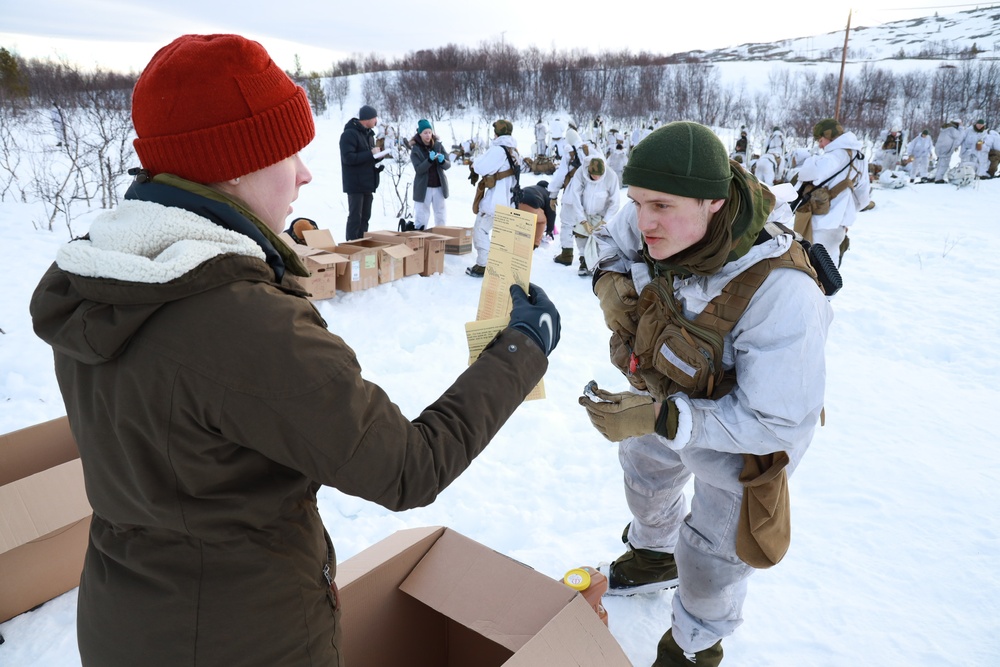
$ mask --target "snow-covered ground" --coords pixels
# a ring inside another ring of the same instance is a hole
[[[959,190],[943,184],[874,191],[877,208],[859,216],[843,267],[845,287],[833,302],[836,317],[829,337],[826,420],[791,482],[794,539],[783,563],[752,577],[743,626],[725,644],[727,666],[994,664],[999,654],[997,581],[1000,568],[1000,454],[991,417],[1000,401],[996,350],[1000,325],[996,287],[1000,282],[1000,179]],[[321,491],[320,510],[342,561],[401,528],[444,524],[553,578],[573,567],[613,559],[621,552],[620,533],[628,518],[616,448],[594,431],[576,399],[587,380],[624,390],[626,383],[607,360],[607,333],[589,281],[550,260],[559,250],[550,244],[535,251],[532,281],[542,286],[561,310],[563,335],[544,380],[548,399],[523,405],[472,467],[430,507],[396,514],[331,489]],[[463,274],[474,256],[447,256],[444,275],[410,278],[316,304],[332,330],[354,347],[366,377],[384,387],[406,414],[413,416],[439,395],[466,366],[464,323],[475,318],[480,282]],[[31,222],[42,215],[38,205],[0,203],[0,262],[7,274],[0,300],[0,433],[64,415],[49,349],[32,334],[27,305],[34,286],[68,233],[35,231]],[[71,667],[80,663],[75,641],[75,590],[1,625],[0,663],[6,667]],[[313,218],[343,240],[347,198],[341,192],[338,140],[343,125],[360,103],[355,86],[350,106],[318,120],[318,138],[302,153],[315,176],[295,204],[296,214]],[[606,599],[612,632],[636,666],[652,662],[657,640],[670,624],[670,591],[651,595]],[[460,165],[450,171],[449,224],[472,226],[472,190]],[[374,205],[373,229],[394,229],[398,205],[385,176]],[[523,148],[533,140],[531,127],[520,122],[513,134]],[[445,145],[468,137],[451,135],[442,122]],[[459,117],[451,126],[469,128],[473,121]],[[415,118],[404,125],[404,137],[415,131]],[[83,234],[89,219],[80,219],[73,230]]]

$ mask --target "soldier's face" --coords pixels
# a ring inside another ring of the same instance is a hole
[[[705,200],[673,195],[635,186],[628,186],[628,196],[637,208],[638,222],[638,229],[642,235],[652,258],[658,260],[666,259],[692,246],[705,237],[711,217],[724,205],[725,199]]]

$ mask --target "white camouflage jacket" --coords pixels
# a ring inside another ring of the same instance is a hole
[[[733,329],[724,339],[723,367],[736,370],[737,386],[720,399],[691,399],[681,393],[673,396],[681,414],[676,438],[664,444],[706,464],[732,467],[737,475],[743,459],[732,455],[746,453],[761,455],[778,451],[787,451],[793,469],[807,450],[824,405],[826,336],[833,316],[831,307],[810,276],[795,269],[775,269],[764,282]],[[594,235],[599,247],[599,269],[632,275],[638,293],[650,282],[649,269],[642,258],[635,205],[628,205]],[[674,293],[688,318],[696,316],[736,276],[760,260],[782,255],[793,241],[790,235],[782,235],[753,247],[746,255],[725,265],[718,273],[705,277],[675,278]]]

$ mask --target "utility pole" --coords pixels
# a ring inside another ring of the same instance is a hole
[[[834,118],[839,122],[844,79],[844,73],[846,61],[848,40],[850,28],[852,9],[849,10],[845,35],[840,72]]]

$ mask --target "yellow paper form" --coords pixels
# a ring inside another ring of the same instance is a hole
[[[512,303],[509,290],[511,285],[518,284],[528,293],[536,220],[535,214],[497,205],[495,214],[490,247],[480,298],[476,321],[467,323],[466,328],[470,364],[478,357],[482,350],[509,322]],[[545,397],[543,381],[538,384],[524,400],[537,400]]]

